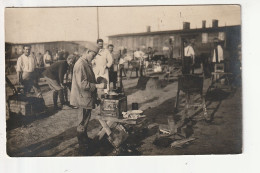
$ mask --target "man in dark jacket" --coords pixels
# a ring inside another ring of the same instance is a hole
[[[54,109],[59,109],[57,102],[59,95],[60,102],[62,106],[62,109],[67,109],[71,108],[67,105],[66,104],[64,97],[64,88],[65,90],[64,81],[64,75],[66,74],[69,67],[73,62],[74,60],[72,56],[68,57],[66,61],[65,60],[56,62],[49,67],[43,72],[43,76],[44,76],[49,86],[53,91],[53,97]]]

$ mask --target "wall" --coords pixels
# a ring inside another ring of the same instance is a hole
[[[143,46],[146,48],[150,46],[159,53],[163,53],[162,49],[164,46],[168,46],[168,40],[170,37],[174,37],[173,46],[173,58],[181,58],[181,38],[186,38],[188,41],[191,37],[195,39],[194,49],[197,56],[210,56],[213,48],[213,42],[214,38],[220,38],[220,31],[196,32],[186,34],[184,33],[170,34],[166,34],[162,33],[157,35],[133,36],[124,36],[109,38],[110,43],[114,44],[115,48],[113,49],[117,50],[123,47],[127,48],[129,50],[137,50],[137,48],[141,48]],[[232,50],[234,50],[238,43],[240,43],[240,29],[234,29],[230,28],[232,29],[227,29],[222,31],[224,38],[224,49],[229,52]],[[202,34],[207,35],[207,42],[202,42]],[[229,53],[226,54],[230,57]],[[235,45],[231,44],[235,42]]]

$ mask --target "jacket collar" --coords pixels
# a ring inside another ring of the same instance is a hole
[[[83,62],[92,67],[91,61],[90,63],[87,59],[80,57],[79,60],[83,61]]]

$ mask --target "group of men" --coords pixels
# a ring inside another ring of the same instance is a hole
[[[113,63],[113,59],[112,55],[113,49],[113,45],[109,45],[108,49],[104,49],[102,39],[97,39],[97,45],[89,43],[85,45],[85,47],[79,59],[75,63],[75,56],[72,55],[68,56],[66,60],[56,62],[46,68],[42,74],[49,86],[53,91],[53,101],[55,109],[63,109],[78,108],[79,112],[78,116],[79,124],[77,129],[79,144],[85,148],[87,143],[87,127],[91,114],[91,110],[98,104],[97,91],[99,89],[104,90],[109,88],[109,70]],[[31,53],[31,46],[26,44],[23,48],[23,54],[17,59],[17,72],[19,84],[24,85],[24,92],[29,92],[31,88],[33,88],[38,97],[43,97],[37,81],[38,75],[36,70],[37,66],[36,60]],[[70,98],[69,102],[68,100],[66,83],[64,83],[64,77],[69,69],[74,69],[71,73],[72,77]],[[59,96],[61,107],[59,107],[57,102]],[[101,78],[104,80],[99,80]]]
[[[184,56],[182,60],[182,74],[190,74],[190,73],[194,74],[195,58],[195,52],[193,48],[194,43],[194,39],[192,39],[188,42],[187,40],[184,40]],[[213,65],[217,63],[223,62],[224,58],[224,54],[223,49],[218,38],[214,38],[213,42],[214,44],[213,50],[212,53],[213,53],[211,58],[210,56],[210,63],[214,64]]]
[[[49,86],[53,91],[53,103],[55,109],[61,109],[79,108],[77,133],[80,146],[87,147],[88,140],[87,131],[87,126],[91,115],[91,111],[98,103],[98,97],[97,90],[102,90],[106,93],[109,88],[110,81],[114,83],[116,79],[115,71],[113,71],[113,64],[114,60],[113,55],[113,45],[108,45],[108,49],[104,49],[104,43],[102,39],[97,39],[97,45],[90,43],[86,44],[81,56],[75,62],[75,56],[69,55],[66,60],[56,62],[48,66],[42,74]],[[36,71],[37,66],[37,62],[30,52],[31,48],[30,44],[23,47],[23,54],[17,59],[17,65],[18,83],[24,85],[24,92],[29,92],[32,87],[39,98],[43,96],[38,84],[37,79],[39,76]],[[183,74],[189,74],[192,67],[192,74],[194,71],[195,53],[191,42],[184,41],[184,45]],[[214,40],[215,45],[214,49],[213,62],[219,62],[223,60],[223,51],[217,40]],[[70,101],[68,101],[67,88],[66,83],[64,83],[64,76],[70,68],[71,70],[71,86],[69,86],[71,91],[70,96]],[[149,48],[148,59],[151,59],[152,53],[151,48]],[[59,107],[57,102],[59,96],[61,107]]]

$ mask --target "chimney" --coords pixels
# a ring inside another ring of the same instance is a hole
[[[214,19],[212,21],[212,26],[213,28],[217,28],[218,26],[218,20]]]
[[[146,26],[146,30],[147,32],[151,32],[151,26]]]
[[[206,28],[206,20],[202,20],[202,28]]]
[[[190,28],[190,22],[183,22],[183,30],[189,30]]]

